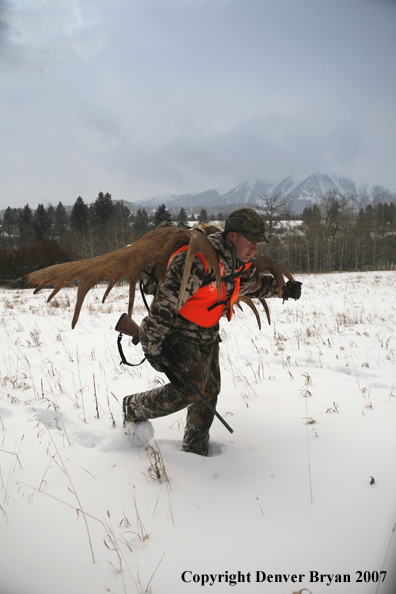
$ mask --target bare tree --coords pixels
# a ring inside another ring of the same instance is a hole
[[[274,234],[275,222],[285,216],[289,216],[292,199],[281,192],[277,192],[275,193],[267,193],[260,196],[260,201],[259,205],[264,214],[264,216],[268,224],[267,227],[267,234],[270,239]]]
[[[351,228],[355,210],[355,202],[353,196],[341,194],[337,189],[326,193],[320,200],[320,205],[322,216],[323,232],[322,243],[322,247],[324,258],[324,265],[326,270],[336,270],[343,271],[346,267],[346,261],[352,239]]]

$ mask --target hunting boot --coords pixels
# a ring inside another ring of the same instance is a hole
[[[151,423],[142,413],[135,401],[135,395],[130,395],[125,397],[124,397],[122,406],[123,408],[123,424],[125,431],[125,433],[132,445],[147,447],[154,436],[154,429]]]

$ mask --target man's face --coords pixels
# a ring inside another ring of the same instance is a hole
[[[228,232],[228,240],[236,246],[236,258],[242,262],[248,262],[251,257],[253,256],[257,249],[257,242],[252,242],[246,239],[241,233],[237,232]]]

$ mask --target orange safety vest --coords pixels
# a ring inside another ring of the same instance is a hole
[[[208,328],[217,324],[223,314],[226,302],[226,295],[225,278],[221,283],[221,288],[220,301],[218,301],[217,282],[213,281],[202,285],[186,302],[182,308],[178,312],[184,318],[200,326]],[[226,314],[229,321],[231,321],[233,314],[232,306],[238,297],[240,285],[240,277],[236,276],[232,278],[235,280],[235,285]],[[249,262],[238,268],[237,274],[242,274],[253,264]],[[197,253],[196,255],[204,265],[206,274],[208,269],[208,265],[205,258],[201,253]],[[175,252],[171,257],[169,263],[176,254],[188,251],[188,244]],[[219,266],[221,277],[225,277],[224,266],[218,255],[219,261]]]

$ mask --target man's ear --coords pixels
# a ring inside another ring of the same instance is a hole
[[[237,238],[238,234],[238,232],[233,231],[229,231],[227,234],[227,240],[231,242],[232,243],[234,243]]]

